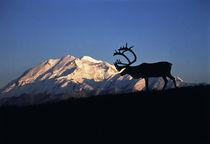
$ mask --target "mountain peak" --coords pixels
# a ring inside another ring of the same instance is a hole
[[[82,61],[88,61],[96,63],[98,63],[103,62],[101,60],[97,60],[89,56],[84,56],[80,58]]]
[[[62,56],[61,60],[71,60],[75,59],[75,57],[70,55],[67,55],[63,57]]]

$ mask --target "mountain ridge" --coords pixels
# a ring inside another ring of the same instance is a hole
[[[7,84],[4,88],[0,90],[0,99],[7,97],[19,96],[23,94],[51,94],[55,95],[67,93],[67,92],[78,93],[77,97],[84,97],[79,95],[79,92],[83,92],[86,96],[103,94],[118,93],[138,91],[144,90],[145,84],[143,79],[133,79],[130,75],[121,76],[114,66],[105,61],[97,60],[89,56],[84,56],[80,58],[75,57],[70,55],[68,55],[58,59],[50,59],[42,62],[36,66],[27,70],[18,78],[14,80]],[[151,89],[162,89],[164,82],[161,78],[150,78],[149,83]],[[191,84],[185,83],[182,79],[176,76],[176,80],[178,87],[187,86]],[[167,88],[172,88],[173,84],[171,80],[168,81]]]

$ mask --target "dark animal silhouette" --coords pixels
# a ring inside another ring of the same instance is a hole
[[[117,70],[120,71],[123,69],[125,69],[119,74],[122,76],[126,74],[132,75],[131,76],[135,79],[144,78],[145,80],[146,88],[148,91],[148,78],[151,77],[162,77],[165,83],[163,89],[164,90],[166,86],[168,81],[166,77],[168,77],[173,80],[173,82],[176,89],[176,86],[177,88],[175,79],[171,74],[171,70],[172,64],[168,62],[147,63],[143,63],[137,66],[131,66],[135,61],[136,63],[136,55],[132,50],[131,48],[135,47],[133,46],[132,46],[128,48],[126,42],[126,46],[120,47],[120,49],[116,50],[115,51],[114,56],[116,55],[120,55],[124,57],[129,62],[127,63],[122,63],[119,59],[114,62],[114,64]],[[124,53],[128,51],[131,52],[133,54],[134,58],[134,59],[132,62]]]

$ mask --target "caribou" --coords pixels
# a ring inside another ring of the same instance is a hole
[[[128,47],[126,42],[125,48],[124,46],[119,48],[117,51],[116,49],[113,56],[118,55],[123,56],[128,62],[129,63],[124,63],[119,59],[117,59],[114,63],[114,65],[118,71],[119,71],[121,76],[123,76],[127,74],[131,76],[135,79],[144,78],[145,80],[146,89],[147,91],[149,90],[149,86],[148,83],[149,77],[162,77],[165,83],[162,90],[163,90],[166,88],[167,82],[168,82],[167,77],[171,79],[173,81],[175,89],[177,87],[176,84],[175,78],[171,75],[171,70],[172,64],[168,62],[165,61],[153,63],[143,63],[139,65],[135,66],[131,66],[131,64],[135,63],[137,58],[135,53],[134,53],[132,49],[135,46]],[[134,57],[135,58],[131,61],[126,55],[125,52],[130,52]]]

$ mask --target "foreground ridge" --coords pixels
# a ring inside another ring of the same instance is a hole
[[[61,137],[67,133],[64,132],[68,131],[68,136],[83,138],[88,137],[98,141],[109,142],[107,141],[126,142],[143,142],[182,143],[208,143],[208,123],[209,109],[208,109],[210,89],[210,85],[198,86],[174,89],[170,89],[165,91],[160,91],[142,92],[122,94],[112,95],[104,95],[79,99],[72,98],[68,100],[30,106],[23,106],[19,107],[15,106],[4,107],[0,107],[1,119],[5,127],[10,127],[13,133],[21,128],[22,132],[36,132],[36,136],[49,134],[50,137],[54,136],[58,138],[61,134]],[[31,124],[25,128],[26,124]]]

